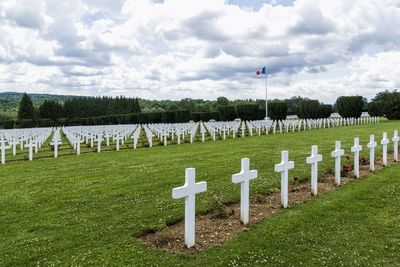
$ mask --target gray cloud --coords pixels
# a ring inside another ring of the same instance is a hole
[[[331,73],[331,66],[351,64],[366,54],[381,64],[389,58],[379,57],[379,53],[398,51],[400,38],[400,6],[383,3],[373,3],[357,2],[357,10],[350,9],[354,5],[343,1],[342,5],[332,5],[327,8],[326,2],[299,0],[290,7],[265,4],[261,9],[245,10],[225,2],[211,1],[204,5],[197,1],[193,1],[194,8],[184,2],[168,1],[155,5],[150,1],[112,0],[37,0],[34,7],[27,2],[11,7],[0,2],[0,76],[6,77],[0,85],[0,90],[8,85],[17,83],[69,91],[79,92],[80,87],[88,94],[118,93],[135,94],[145,97],[188,97],[194,95],[209,98],[214,97],[214,91],[222,92],[235,97],[256,97],[259,80],[254,71],[265,65],[272,78],[271,85],[277,87],[288,87],[284,90],[276,90],[276,97],[301,89],[306,94],[315,94],[328,82],[321,81],[312,86],[305,82],[296,86],[304,76],[312,83],[314,77],[328,77],[337,75],[338,71]],[[331,86],[332,91],[361,85],[366,87],[398,84],[397,75],[378,74],[363,66],[373,67],[376,62],[372,59],[367,63],[359,64],[340,71],[347,79],[335,79],[339,85]],[[23,65],[23,75],[8,71],[6,67]],[[324,98],[336,94],[324,91]],[[178,88],[178,94],[170,94],[174,88]],[[180,12],[175,11],[182,7],[188,9]],[[380,72],[387,72],[381,67]]]
[[[300,20],[291,28],[290,27],[289,33],[294,34],[311,34],[322,35],[326,34],[335,30],[335,26],[333,22],[324,16],[320,10],[316,8],[311,8],[304,11]]]
[[[187,36],[194,36],[200,40],[211,41],[226,41],[230,39],[223,31],[223,29],[219,29],[215,23],[217,19],[224,15],[222,12],[214,11],[205,11],[201,13],[186,20],[182,23],[182,27],[184,27],[184,30]]]
[[[44,21],[38,10],[31,6],[15,6],[10,8],[10,9],[6,11],[6,18],[11,21],[15,22],[18,26],[28,28],[41,30],[44,25]]]

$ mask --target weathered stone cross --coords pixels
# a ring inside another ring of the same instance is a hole
[[[336,141],[335,144],[335,150],[331,152],[331,157],[335,158],[335,183],[337,186],[340,185],[341,181],[341,170],[340,172],[341,164],[341,156],[345,155],[344,154],[344,150],[342,149],[341,148],[341,143],[340,141]]]
[[[359,139],[358,137],[354,139],[354,146],[351,147],[351,152],[355,153],[354,154],[354,174],[356,178],[359,178],[359,152],[362,151],[362,147],[363,146],[359,145]]]
[[[247,158],[242,158],[241,161],[241,171],[238,173],[232,175],[232,182],[235,183],[240,183],[241,187],[240,218],[241,221],[244,225],[248,224],[249,218],[249,181],[256,178],[258,174],[257,170],[250,170],[249,163],[249,159]]]
[[[293,168],[294,168],[294,162],[292,161],[288,161],[288,151],[282,151],[281,154],[281,161],[280,163],[275,165],[275,172],[280,172],[281,174],[281,204],[284,209],[288,206],[288,171]]]
[[[203,182],[195,183],[195,168],[185,168],[185,183],[182,187],[173,188],[172,195],[174,199],[185,198],[185,245],[189,248],[195,245],[195,195],[199,193],[207,191],[207,183],[203,181]]]
[[[318,187],[317,185],[318,181],[318,162],[322,161],[322,155],[318,154],[318,147],[317,145],[313,145],[311,151],[311,156],[309,157],[307,157],[306,162],[309,164],[311,164],[311,194],[313,195],[317,195]]]

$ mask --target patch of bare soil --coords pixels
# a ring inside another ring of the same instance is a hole
[[[194,253],[210,247],[223,244],[226,241],[234,238],[240,233],[249,229],[248,226],[259,222],[269,218],[282,209],[280,202],[280,189],[275,190],[254,196],[250,198],[250,210],[249,223],[246,227],[240,223],[240,202],[227,205],[220,203],[219,214],[215,214],[215,211],[204,215],[196,215],[196,242],[195,246],[189,249],[184,246],[184,219],[157,232],[149,234],[139,237],[139,240],[151,247],[172,253]],[[299,184],[295,182],[289,186],[289,208],[315,197],[310,194],[311,188],[310,180]],[[334,176],[331,172],[331,170],[327,170],[325,174],[319,178],[318,185],[318,196],[336,188],[334,181]],[[351,165],[343,166],[346,171],[342,171],[341,186],[355,179]],[[360,160],[360,179],[370,174],[369,167],[369,162],[365,160]],[[377,158],[375,164],[375,170],[379,170],[383,168],[381,159]],[[388,166],[395,164],[393,157],[388,155]]]

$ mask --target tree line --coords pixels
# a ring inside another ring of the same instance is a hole
[[[228,121],[238,118],[245,120],[259,120],[265,118],[265,100],[239,100],[231,101],[224,97],[219,97],[216,101],[189,99],[184,99],[177,101],[166,100],[160,101],[143,100],[137,98],[115,97],[76,97],[68,99],[61,103],[54,100],[46,100],[35,110],[29,95],[25,93],[21,98],[17,121],[9,120],[3,122],[3,128],[9,128],[18,127],[25,128],[38,126],[43,127],[62,125],[87,125],[110,124],[141,123],[173,123],[178,122],[219,120]],[[335,110],[343,117],[359,117],[363,111],[367,111],[373,116],[383,115],[391,119],[400,118],[400,92],[380,92],[369,104],[362,96],[340,96],[334,105],[327,105],[318,101],[298,96],[283,100],[274,99],[268,102],[268,117],[273,120],[283,120],[289,115],[296,115],[300,118],[307,119],[328,118]],[[147,107],[144,112],[140,104],[144,102],[157,104],[157,108],[150,112]]]

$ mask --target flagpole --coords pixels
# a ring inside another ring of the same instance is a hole
[[[268,96],[267,93],[267,71],[265,71],[265,98],[266,114],[266,120],[268,120],[268,111],[267,96]]]

